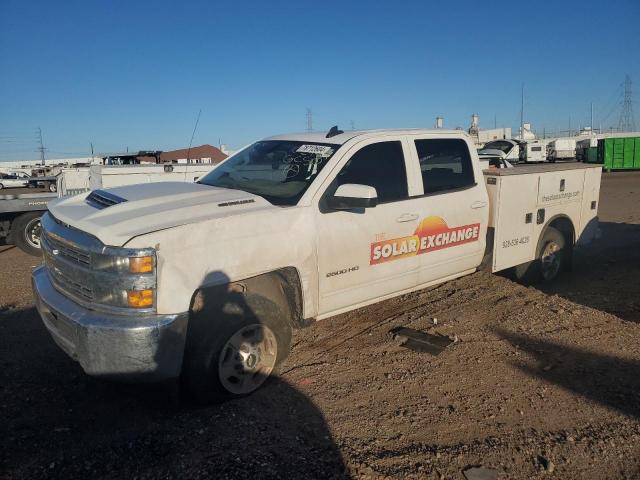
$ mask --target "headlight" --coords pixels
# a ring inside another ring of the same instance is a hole
[[[155,253],[151,254],[147,249],[141,253],[124,249],[120,253],[120,249],[108,248],[101,254],[94,254],[93,261],[94,268],[98,270],[122,273],[153,273],[155,266]]]
[[[100,254],[94,253],[92,260],[92,266],[95,272],[94,301],[109,307],[132,309],[150,309],[154,307],[155,301],[156,275],[156,255],[154,249],[134,249],[107,247]]]
[[[154,268],[154,256],[145,256],[141,257],[129,257],[129,271],[132,273],[148,273],[153,272]]]

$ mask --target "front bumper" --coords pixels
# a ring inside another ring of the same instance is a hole
[[[54,288],[44,267],[39,267],[32,273],[32,282],[36,306],[46,327],[55,341],[70,357],[79,362],[86,374],[120,380],[153,382],[177,378],[180,374],[186,335],[188,317],[187,313],[167,315],[122,316],[96,312],[80,306],[61,294]]]

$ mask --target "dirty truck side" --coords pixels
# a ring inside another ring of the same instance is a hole
[[[193,394],[204,400],[247,394],[260,387],[288,353],[292,329],[314,319],[320,319],[474,272],[483,264],[495,271],[514,269],[515,276],[528,281],[552,280],[569,264],[573,246],[594,236],[601,168],[560,166],[514,168],[512,173],[482,170],[469,137],[456,131],[394,130],[345,133],[333,128],[328,134],[311,133],[276,136],[257,142],[232,156],[194,184],[167,182],[102,190],[52,202],[42,221],[43,265],[33,272],[33,287],[39,312],[53,339],[91,375],[134,381],[154,381],[180,378]]]

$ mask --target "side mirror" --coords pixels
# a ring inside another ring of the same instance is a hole
[[[357,184],[344,184],[339,186],[333,195],[328,200],[328,204],[331,209],[338,210],[349,210],[359,208],[371,208],[376,206],[378,202],[376,189],[370,186]]]

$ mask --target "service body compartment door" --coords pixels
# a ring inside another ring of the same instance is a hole
[[[582,244],[591,242],[598,232],[598,222],[597,211],[599,200],[599,196],[602,168],[592,168],[585,171],[584,180],[584,188],[583,192],[581,213],[579,229],[576,233],[576,243]]]
[[[577,202],[581,202],[583,189],[584,177],[584,170],[566,170],[568,171],[548,172],[539,175],[539,188],[537,197],[537,201],[539,208],[546,208],[556,205]],[[530,180],[530,176],[525,175],[524,177]]]
[[[494,229],[493,272],[498,271],[530,261],[534,257],[536,247],[534,235],[534,230],[536,219],[536,202],[538,195],[538,182],[536,176],[528,175],[514,175],[491,177],[496,179],[495,202],[493,206],[492,219]]]

